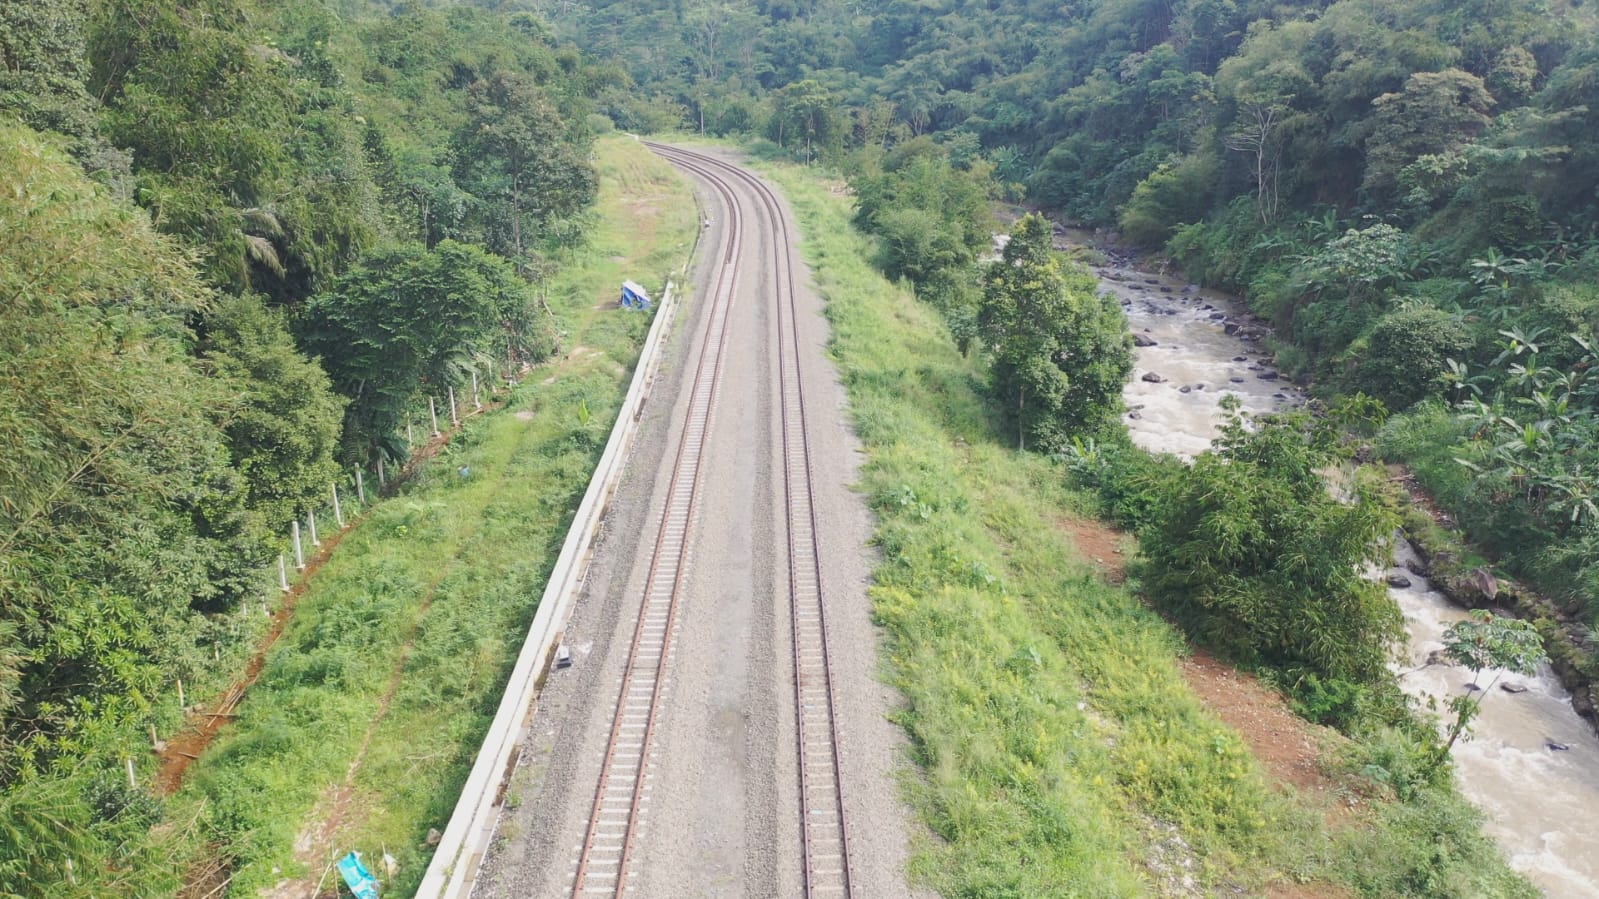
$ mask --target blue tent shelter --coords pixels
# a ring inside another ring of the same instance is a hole
[[[626,279],[622,284],[620,303],[622,308],[646,311],[651,308],[651,300],[643,286]]]

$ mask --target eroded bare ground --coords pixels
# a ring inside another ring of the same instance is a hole
[[[1198,649],[1179,664],[1185,680],[1200,702],[1225,724],[1237,731],[1276,784],[1294,789],[1310,806],[1323,808],[1330,824],[1347,824],[1355,810],[1350,803],[1351,791],[1327,774],[1321,758],[1344,738],[1332,730],[1309,722],[1292,712],[1283,696],[1254,677]],[[1095,566],[1110,583],[1123,583],[1128,558],[1136,552],[1136,539],[1091,518],[1065,517],[1056,524],[1071,540],[1080,559]],[[1265,887],[1266,899],[1352,899],[1352,894],[1342,887],[1324,883],[1295,884],[1278,882]]]

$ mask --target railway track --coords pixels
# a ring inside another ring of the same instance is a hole
[[[789,227],[774,193],[757,178],[713,157],[646,141],[654,152],[708,184],[726,203],[727,244],[715,280],[712,302],[659,528],[656,533],[642,602],[618,689],[615,711],[584,837],[575,864],[571,892],[573,897],[625,896],[634,888],[634,849],[646,825],[656,724],[668,671],[702,472],[702,455],[720,383],[731,299],[739,277],[736,263],[748,229],[738,193],[749,189],[759,201],[756,214],[771,221],[774,291],[777,315],[780,407],[786,516],[789,610],[793,656],[793,691],[803,884],[805,897],[847,897],[851,895],[848,835],[843,798],[834,692],[828,660],[828,638],[799,342]]]
[[[712,428],[731,331],[730,308],[741,277],[738,265],[753,216],[757,240],[771,243],[762,294],[773,299],[777,336],[778,384],[790,635],[799,856],[804,897],[850,897],[857,887],[852,882],[826,607],[823,596],[816,497],[813,482],[790,228],[776,194],[756,177],[715,157],[645,141],[654,152],[703,182],[725,201],[725,235],[675,451],[638,610],[620,674],[600,771],[568,876],[545,872],[574,897],[639,895],[642,883],[634,852],[647,832],[658,718],[670,669],[707,458],[702,458]],[[419,890],[419,899],[463,899],[472,895],[499,818],[510,772],[521,755],[520,731],[527,726],[544,667],[550,663],[580,569],[585,542],[592,542],[608,479],[591,484],[578,515],[588,524],[568,534],[550,584],[500,707]],[[614,431],[601,464],[626,444],[626,431]],[[637,375],[627,399],[636,422],[642,398]]]
[[[786,517],[788,586],[793,664],[793,685],[803,886],[805,897],[851,896],[849,830],[844,805],[835,696],[829,660],[827,611],[822,589],[820,547],[800,351],[791,233],[776,195],[765,183],[739,168],[714,157],[647,141],[646,146],[681,168],[700,176],[729,199],[729,209],[737,208],[733,185],[741,184],[752,190],[771,225],[778,338],[780,408]]]
[[[702,452],[719,388],[732,293],[737,280],[736,261],[743,237],[742,216],[732,192],[717,184],[728,205],[728,240],[712,296],[712,307],[696,368],[661,522],[655,538],[643,599],[620,683],[614,716],[586,831],[573,878],[572,896],[623,895],[627,892],[632,854],[648,803],[651,759],[656,722],[669,662],[691,530],[700,487]]]

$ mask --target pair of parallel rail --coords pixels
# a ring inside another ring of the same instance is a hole
[[[796,736],[796,751],[804,896],[851,896],[848,832],[843,801],[836,706],[828,655],[828,634],[821,582],[819,535],[807,424],[789,226],[774,193],[762,181],[715,157],[646,141],[651,150],[707,183],[726,203],[726,250],[715,280],[712,301],[659,530],[656,535],[643,597],[622,677],[608,743],[572,885],[573,897],[626,896],[635,875],[633,854],[642,830],[651,790],[652,750],[663,687],[666,682],[702,471],[702,455],[720,383],[731,301],[738,276],[737,262],[746,231],[737,188],[749,188],[772,225],[778,340],[780,403]]]

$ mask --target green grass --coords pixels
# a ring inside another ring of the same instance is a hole
[[[589,243],[567,260],[548,292],[571,356],[531,371],[502,411],[476,418],[395,497],[378,504],[317,573],[233,724],[195,767],[173,803],[172,819],[199,818],[186,835],[194,853],[219,853],[236,861],[231,895],[249,895],[284,878],[317,878],[326,862],[352,848],[375,860],[386,849],[400,865],[385,895],[407,895],[420,879],[431,851],[424,843],[429,828],[443,828],[498,701],[502,687],[626,388],[648,319],[602,306],[625,276],[656,286],[686,258],[699,221],[684,185],[668,167],[629,139],[611,138],[597,145],[603,188]],[[296,858],[294,842],[310,821],[338,820],[334,833],[319,837],[306,862]]]
[[[1319,803],[1271,783],[1243,742],[1196,701],[1176,667],[1184,641],[1128,591],[1108,584],[1078,560],[1057,522],[1092,504],[1069,491],[1059,463],[1011,450],[992,430],[978,364],[960,356],[935,313],[882,279],[869,263],[873,248],[848,225],[848,202],[803,168],[767,166],[788,194],[806,236],[804,249],[834,328],[832,347],[868,457],[860,485],[879,518],[875,541],[883,556],[872,593],[875,613],[887,632],[885,675],[908,700],[898,718],[911,740],[916,768],[906,789],[930,836],[920,841],[911,864],[915,880],[949,897],[1130,896],[1170,892],[1169,879],[1150,860],[1192,858],[1194,875],[1203,891],[1258,890],[1275,881],[1336,883],[1367,896],[1481,896],[1530,894],[1477,831],[1477,815],[1446,786],[1410,785],[1410,802],[1354,771],[1407,757],[1402,735],[1384,734],[1385,746],[1349,745],[1341,782],[1374,795],[1353,826],[1330,828]]]

